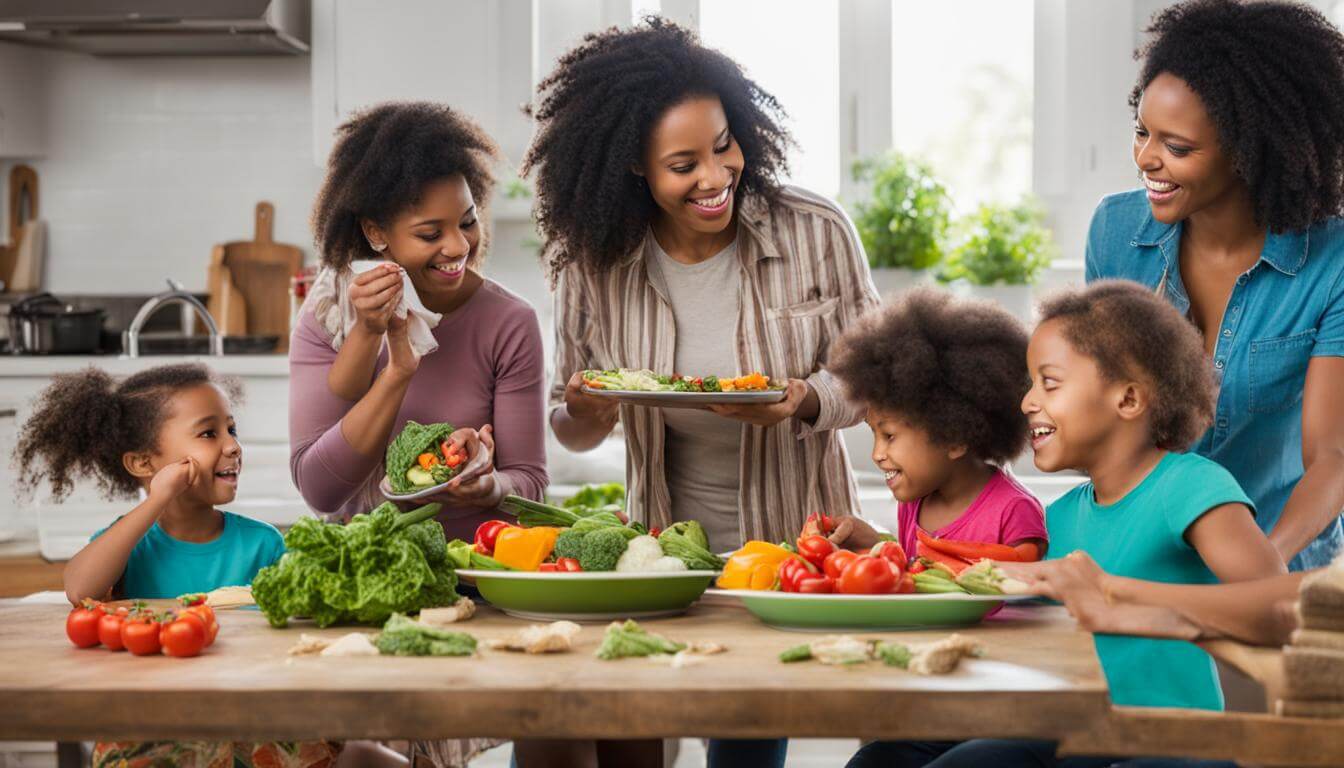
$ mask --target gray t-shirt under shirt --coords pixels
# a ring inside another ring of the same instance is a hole
[[[687,409],[664,409],[665,433],[665,472],[671,500],[671,516],[674,521],[697,520],[705,527],[712,551],[720,552],[740,548],[739,477],[741,423],[706,411]],[[735,242],[702,263],[690,265],[673,260],[655,241],[653,249],[666,286],[675,321],[674,373],[695,376],[729,376],[737,374],[738,361],[735,329],[740,309],[741,270]]]

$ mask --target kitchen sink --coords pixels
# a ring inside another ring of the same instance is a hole
[[[139,352],[141,356],[156,355],[208,355],[210,351],[209,336],[185,336],[173,333],[142,333],[139,339]],[[279,343],[279,335],[239,335],[237,336],[224,336],[222,340],[224,355],[258,355],[275,353]]]

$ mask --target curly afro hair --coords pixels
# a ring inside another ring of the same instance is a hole
[[[718,96],[733,134],[743,153],[745,163],[738,190],[771,201],[779,190],[778,176],[787,169],[786,150],[793,140],[781,124],[785,113],[775,98],[746,76],[737,63],[722,53],[702,46],[693,33],[660,17],[650,16],[641,25],[625,30],[613,28],[586,36],[581,44],[564,55],[553,72],[538,85],[538,101],[525,110],[538,120],[538,131],[521,167],[525,175],[537,169],[535,214],[540,231],[548,241],[544,257],[552,280],[574,261],[597,273],[618,263],[640,244],[657,210],[653,197],[632,170],[641,163],[647,139],[658,119],[671,108],[695,96]]]
[[[1158,13],[1147,31],[1153,38],[1135,54],[1143,60],[1140,77],[1128,101],[1136,110],[1142,91],[1164,71],[1182,79],[1200,97],[1217,129],[1223,149],[1250,190],[1256,222],[1276,232],[1303,230],[1341,213],[1344,208],[1344,37],[1321,13],[1303,4],[1288,2],[1241,2],[1237,0],[1189,0]]]
[[[1082,289],[1065,290],[1049,297],[1039,305],[1040,323],[1059,319],[1064,337],[1078,352],[1096,361],[1102,376],[1111,381],[1135,380],[1149,388],[1152,440],[1159,449],[1182,452],[1195,442],[1212,421],[1215,402],[1214,380],[1205,357],[1202,339],[1197,329],[1172,306],[1138,283],[1121,280],[1099,280]]]
[[[500,154],[496,144],[475,121],[443,104],[428,102],[391,102],[357,113],[338,128],[338,137],[328,159],[328,173],[316,200],[311,222],[323,265],[339,269],[359,258],[381,258],[368,244],[360,223],[365,217],[383,226],[418,203],[427,184],[459,174],[466,179],[479,210],[486,208],[495,182],[492,169]],[[485,254],[485,240],[476,253]]]
[[[948,292],[931,288],[919,288],[905,293],[898,301],[869,312],[831,347],[827,369],[841,382],[849,396],[873,409],[892,412],[927,434],[933,443],[943,446],[966,446],[969,454],[983,461],[1001,464],[1013,460],[1025,447],[1029,425],[1019,406],[1031,383],[1026,364],[1027,332],[1015,317],[990,302],[957,299]]]
[[[202,364],[180,364],[152,368],[136,373],[118,383],[109,373],[93,367],[71,374],[58,375],[40,396],[33,413],[21,429],[13,461],[19,477],[18,487],[22,494],[30,495],[40,483],[49,482],[54,500],[60,501],[71,492],[74,477],[93,477],[106,497],[132,497],[140,487],[140,481],[125,470],[123,454],[153,450],[157,447],[158,431],[169,414],[168,405],[174,393],[201,385],[217,385],[233,403],[241,401],[241,389],[236,380],[218,376]]]

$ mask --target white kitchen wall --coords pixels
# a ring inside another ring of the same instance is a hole
[[[174,276],[192,290],[205,290],[207,265],[213,243],[253,237],[253,205],[262,198],[276,203],[276,238],[312,251],[307,217],[322,174],[312,161],[308,58],[97,58],[79,54],[23,48],[24,57],[40,57],[46,84],[47,139],[45,157],[26,161],[39,171],[42,216],[49,224],[47,286],[56,293],[158,292],[165,276]],[[0,56],[16,46],[0,43]]]

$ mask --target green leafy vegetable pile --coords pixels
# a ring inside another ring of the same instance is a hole
[[[381,654],[388,655],[411,656],[469,656],[475,653],[477,642],[474,637],[466,633],[449,631],[423,624],[400,613],[394,613],[387,621],[374,643]]]
[[[418,455],[437,452],[439,445],[456,429],[451,425],[444,423],[425,425],[409,420],[401,433],[392,441],[387,450],[385,460],[385,469],[389,484],[395,493],[410,493],[417,489],[407,477],[407,471],[416,466]],[[441,479],[435,478],[435,482],[445,482],[450,479],[451,471],[446,467],[441,467],[442,471],[450,473]]]
[[[275,564],[259,570],[252,585],[253,598],[273,626],[284,627],[290,617],[308,617],[322,627],[345,622],[376,624],[384,622],[394,613],[412,613],[423,608],[450,605],[458,599],[455,576],[441,525],[433,519],[442,506],[433,503],[402,514],[392,503],[385,503],[368,513],[354,516],[347,525],[325,523],[313,518],[301,518],[285,535],[286,554]]]

